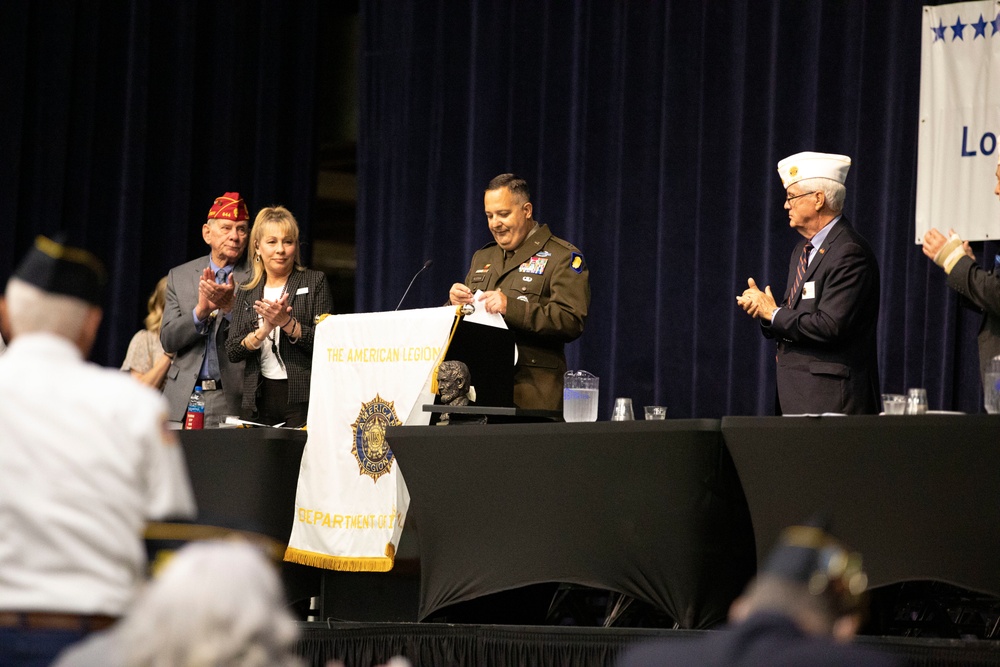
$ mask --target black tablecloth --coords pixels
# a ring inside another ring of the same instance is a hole
[[[306,431],[288,429],[256,428],[252,429],[213,429],[181,431],[180,437],[198,508],[196,524],[235,529],[267,537],[261,542],[275,558],[281,558],[291,532],[295,511],[295,499],[300,463],[306,439]],[[287,598],[300,618],[307,616],[309,598],[320,595],[320,570],[282,561],[280,570]],[[185,527],[180,525],[179,531],[183,536]]]
[[[198,508],[198,523],[259,532],[286,545],[291,531],[295,510],[295,496],[301,458],[306,438],[306,431],[287,429],[255,428],[251,429],[223,429],[185,430],[179,432]]]
[[[782,527],[803,521],[820,509],[832,519],[832,532],[862,554],[872,586],[922,579],[939,580],[1000,597],[1000,416],[982,415],[957,416],[928,415],[924,416],[791,418],[726,417],[722,421],[723,436],[736,465],[751,512],[759,560],[772,547]]]
[[[707,627],[724,620],[729,605],[753,574],[753,538],[746,504],[731,460],[721,440],[718,420],[671,420],[658,422],[510,425],[389,428],[386,436],[411,494],[410,519],[416,522],[421,566],[420,619],[424,619],[443,607],[480,596],[540,582],[565,582],[618,591],[645,601],[670,614],[683,627]]]

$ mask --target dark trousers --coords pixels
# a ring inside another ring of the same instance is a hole
[[[86,637],[88,633],[81,630],[35,629],[16,628],[0,628],[0,664],[4,667],[46,667],[51,664],[62,650]]]
[[[288,403],[288,380],[273,380],[262,377],[257,404],[257,414],[250,419],[263,424],[272,425],[284,422],[284,427],[300,427],[306,424],[308,409],[308,402]]]

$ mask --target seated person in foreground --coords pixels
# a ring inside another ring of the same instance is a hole
[[[646,642],[626,650],[618,662],[619,667],[677,665],[707,667],[749,666],[886,667],[905,664],[894,657],[850,643],[859,628],[863,616],[867,577],[861,569],[861,555],[849,552],[821,528],[805,525],[787,528],[759,574],[730,608],[730,626],[720,631],[709,631],[700,639]]]
[[[124,618],[111,629],[94,635],[60,655],[56,667],[155,667],[159,665],[204,665],[238,667],[299,667],[304,663],[294,654],[299,632],[293,618],[284,606],[284,594],[276,570],[259,549],[246,542],[231,540],[192,543],[180,549],[143,593]]]

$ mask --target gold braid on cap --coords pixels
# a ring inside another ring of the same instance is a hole
[[[846,548],[822,529],[814,526],[791,526],[782,531],[781,542],[788,545],[817,551],[816,567],[809,580],[808,585],[809,592],[813,595],[829,595],[834,601],[841,613],[850,613],[859,609],[862,602],[862,596],[867,589],[868,583],[867,575],[862,568],[862,556],[856,552],[848,552]]]
[[[36,239],[35,244],[36,248],[53,259],[62,260],[85,266],[97,273],[101,281],[105,280],[106,274],[103,264],[91,253],[87,250],[65,246],[40,234]]]

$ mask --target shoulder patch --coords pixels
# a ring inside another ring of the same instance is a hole
[[[583,255],[577,252],[572,252],[570,259],[570,268],[576,272],[581,274],[585,266]]]

